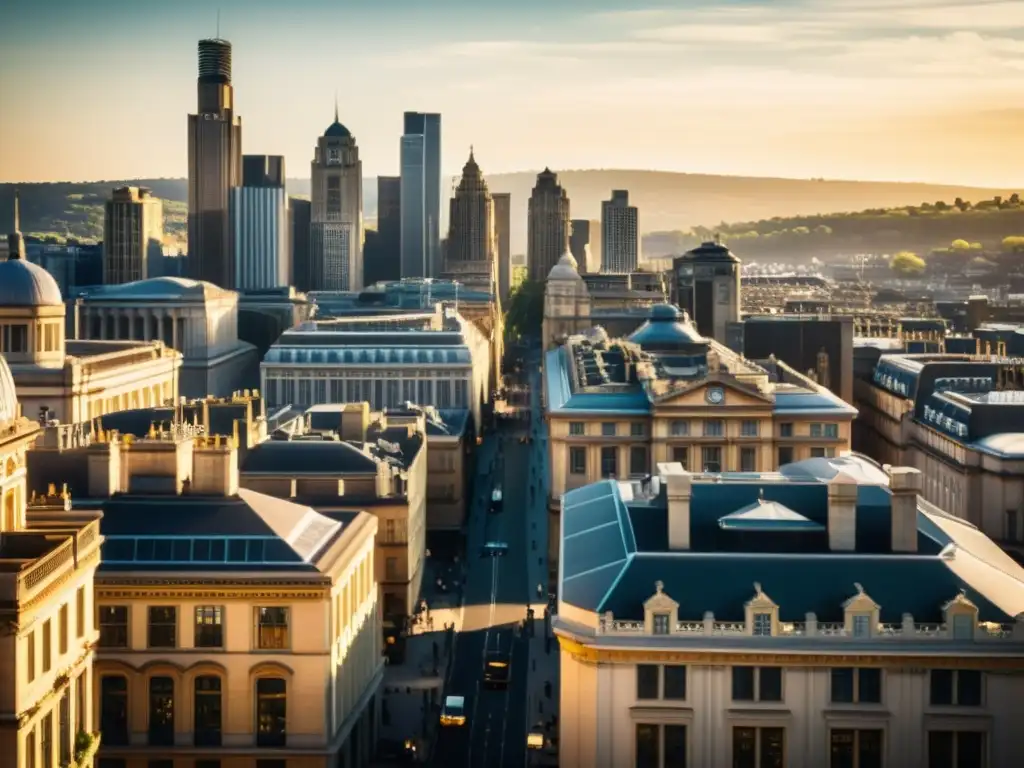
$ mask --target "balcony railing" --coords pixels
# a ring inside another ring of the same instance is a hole
[[[1008,624],[980,622],[975,625],[972,638],[956,636],[951,623],[917,623],[908,613],[902,623],[880,623],[872,627],[869,636],[857,634],[844,623],[818,622],[810,613],[805,622],[779,622],[775,626],[772,638],[818,638],[827,641],[860,640],[903,641],[946,641],[951,640],[981,642],[1013,641],[1024,642],[1024,621]],[[745,622],[717,622],[710,613],[703,621],[677,621],[669,634],[691,638],[696,636],[740,638],[753,636]],[[651,634],[643,621],[615,620],[609,613],[599,618],[597,634],[606,636]],[[766,636],[756,636],[761,640]]]
[[[43,589],[59,574],[68,568],[73,569],[77,567],[79,562],[99,546],[98,521],[91,521],[76,531],[46,530],[35,532],[16,533],[15,536],[22,535],[44,536],[48,538],[56,538],[63,535],[68,537],[48,552],[17,573],[15,585],[16,594],[12,596],[19,602],[27,602],[32,595]]]

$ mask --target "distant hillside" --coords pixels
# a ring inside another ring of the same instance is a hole
[[[761,178],[672,173],[650,171],[581,170],[558,173],[571,199],[573,218],[599,218],[601,201],[608,198],[612,189],[629,189],[631,203],[638,206],[641,232],[687,231],[694,227],[721,228],[720,222],[756,222],[776,217],[809,216],[834,212],[917,205],[923,202],[988,199],[1011,191],[949,185]],[[168,201],[166,229],[171,236],[183,239],[187,191],[185,179],[140,179],[80,183],[18,184],[22,197],[22,230],[28,233],[46,233],[87,239],[102,238],[102,203],[114,187],[128,184],[152,187],[155,195]],[[526,251],[526,203],[535,180],[535,171],[487,176],[491,192],[506,192],[512,195],[512,253]],[[8,229],[14,184],[0,184],[0,225]],[[376,218],[376,178],[364,179],[364,204],[366,219]],[[289,179],[289,194],[309,196],[309,180]],[[661,255],[651,251],[647,256]]]

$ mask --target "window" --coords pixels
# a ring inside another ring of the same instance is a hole
[[[42,636],[42,672],[45,673],[50,671],[52,663],[52,637],[51,620],[46,620],[43,625]]]
[[[780,423],[780,437],[787,438],[793,437],[793,423]]]
[[[853,622],[853,636],[856,638],[867,638],[871,636],[871,615],[860,614],[852,616]]]
[[[648,454],[646,446],[632,446],[630,449],[630,474],[635,475],[646,475],[649,471]]]
[[[787,464],[793,463],[794,455],[793,447],[779,447],[778,452],[778,464],[780,467]]]
[[[394,557],[387,557],[385,560],[385,579],[389,581],[397,581],[399,578],[399,569],[398,558]]]
[[[257,746],[264,747],[282,747],[286,745],[286,717],[287,713],[286,690],[286,684],[284,680],[279,678],[259,678],[256,685]]]
[[[689,436],[689,422],[684,420],[673,420],[670,426],[671,436]]]
[[[81,639],[84,635],[86,630],[86,598],[84,586],[78,588],[76,595],[76,637]]]
[[[663,698],[667,700],[677,700],[681,701],[686,699],[686,691],[687,669],[685,665],[666,665],[662,667],[663,671]]]
[[[755,613],[753,616],[752,635],[757,636],[772,636],[772,613]]]
[[[702,448],[702,468],[704,472],[709,472],[714,473],[722,471],[721,460],[722,451],[720,447],[714,446],[706,446]]]
[[[824,424],[824,437],[829,438],[835,439],[839,437],[838,424],[830,424]]]
[[[575,446],[571,446],[569,450],[570,466],[570,474],[586,475],[586,448]]]
[[[706,420],[703,425],[703,435],[706,437],[721,437],[724,433],[724,425],[722,420]]]
[[[36,650],[35,635],[34,631],[29,633],[26,639],[27,656],[26,665],[27,680],[30,684],[35,679],[36,657]]]
[[[736,701],[782,702],[782,667],[763,667],[737,666],[732,668],[732,699]]]
[[[752,447],[744,447],[740,449],[740,472],[756,472],[756,449]]]
[[[222,608],[213,606],[197,606],[195,610],[195,648],[223,648]]]
[[[612,422],[605,422],[601,424],[602,436],[616,436],[616,423]]]
[[[987,764],[987,734],[982,731],[961,730],[963,731],[929,731],[928,736],[928,768],[984,768]]]
[[[759,421],[751,419],[749,420],[743,420],[741,424],[741,437],[757,437],[759,434]]]
[[[570,422],[569,429],[569,434],[575,436],[581,436],[585,434],[585,424],[582,422]]]
[[[637,699],[642,700],[653,700],[659,698],[659,673],[660,669],[658,665],[637,664]]]
[[[653,634],[658,635],[666,635],[670,634],[670,616],[666,613],[655,613],[653,616]]]
[[[58,633],[59,655],[68,653],[69,629],[68,623],[69,615],[68,606],[66,603],[60,607],[58,615]]]
[[[45,768],[50,768],[54,765],[53,756],[53,745],[52,741],[53,721],[52,712],[43,717],[41,724],[41,750],[42,766]]]
[[[101,680],[100,715],[101,731],[103,735],[103,743],[112,746],[124,746],[129,744],[128,720],[127,679],[123,676],[103,676]]]
[[[835,729],[830,732],[830,768],[882,768],[882,758],[883,732],[879,729],[857,730],[845,729]]]
[[[70,691],[65,688],[58,705],[58,729],[59,757],[61,765],[68,765],[71,761],[71,734],[70,711]]]
[[[111,606],[105,605],[99,607],[99,644],[101,648],[128,648],[128,606]]]
[[[150,606],[148,610],[148,648],[175,648],[177,644],[176,631],[176,607],[170,606]]]
[[[630,433],[632,437],[643,437],[646,433],[645,424],[641,422],[632,422],[630,425]]]
[[[617,449],[614,447],[601,447],[601,477],[605,478],[617,476]]]
[[[174,745],[174,681],[168,677],[151,677],[149,683],[149,702],[148,741],[149,745],[170,746]]]
[[[288,617],[289,609],[284,607],[263,607],[257,609],[257,648],[265,650],[287,649],[289,640],[288,633]]]
[[[930,676],[930,701],[932,705],[963,706],[980,706],[982,702],[982,672],[973,670],[932,670]]]
[[[823,425],[819,423],[812,423],[810,426],[810,436],[813,438],[819,438],[823,436]]]
[[[200,676],[195,678],[194,699],[194,746],[217,746],[221,745],[222,721],[221,679],[216,676]]]
[[[636,756],[635,767],[640,768],[660,768],[664,765],[676,768],[685,768],[687,764],[686,737],[686,725],[665,725],[637,723],[636,728]]]
[[[672,448],[672,460],[681,464],[684,470],[689,466],[688,455],[688,447],[676,446]]]
[[[26,749],[25,766],[27,768],[37,768],[36,759],[36,737],[35,728],[29,731],[26,737],[25,744]]]
[[[786,765],[785,748],[785,728],[733,727],[733,768],[776,768]]]
[[[831,703],[881,703],[882,673],[879,668],[833,668],[831,672]]]

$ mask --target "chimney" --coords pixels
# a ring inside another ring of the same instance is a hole
[[[658,463],[658,473],[664,480],[668,509],[668,542],[670,550],[689,550],[691,545],[690,538],[690,509],[692,490],[692,476],[678,462]]]
[[[115,441],[109,442],[104,440],[91,443],[86,450],[87,474],[87,495],[92,498],[105,498],[123,490],[120,483],[121,465],[120,443]]]
[[[121,453],[123,489],[130,493],[151,494],[180,494],[191,472],[193,447],[192,440],[166,432],[154,432],[152,437],[138,438],[127,436],[122,440]]]
[[[220,496],[232,496],[238,493],[239,478],[237,444],[232,440],[215,436],[198,442],[193,452],[193,463],[191,485],[191,493],[198,494]]]
[[[889,484],[892,495],[891,510],[891,543],[893,552],[915,553],[917,549],[918,530],[917,521],[917,511],[918,497],[922,489],[922,475],[919,469],[908,467],[891,467],[889,471]]]
[[[828,482],[828,513],[827,526],[830,551],[856,551],[856,531],[858,484],[856,480],[839,470],[833,479]]]
[[[346,404],[343,408],[341,415],[340,434],[341,440],[365,441],[370,418],[370,406],[368,402]]]

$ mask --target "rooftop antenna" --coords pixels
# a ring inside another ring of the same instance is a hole
[[[216,22],[216,37],[219,41],[220,37],[220,10],[218,7],[217,11]]]
[[[339,115],[338,96],[338,92],[335,88],[335,110],[334,119],[335,123],[339,123]]]

